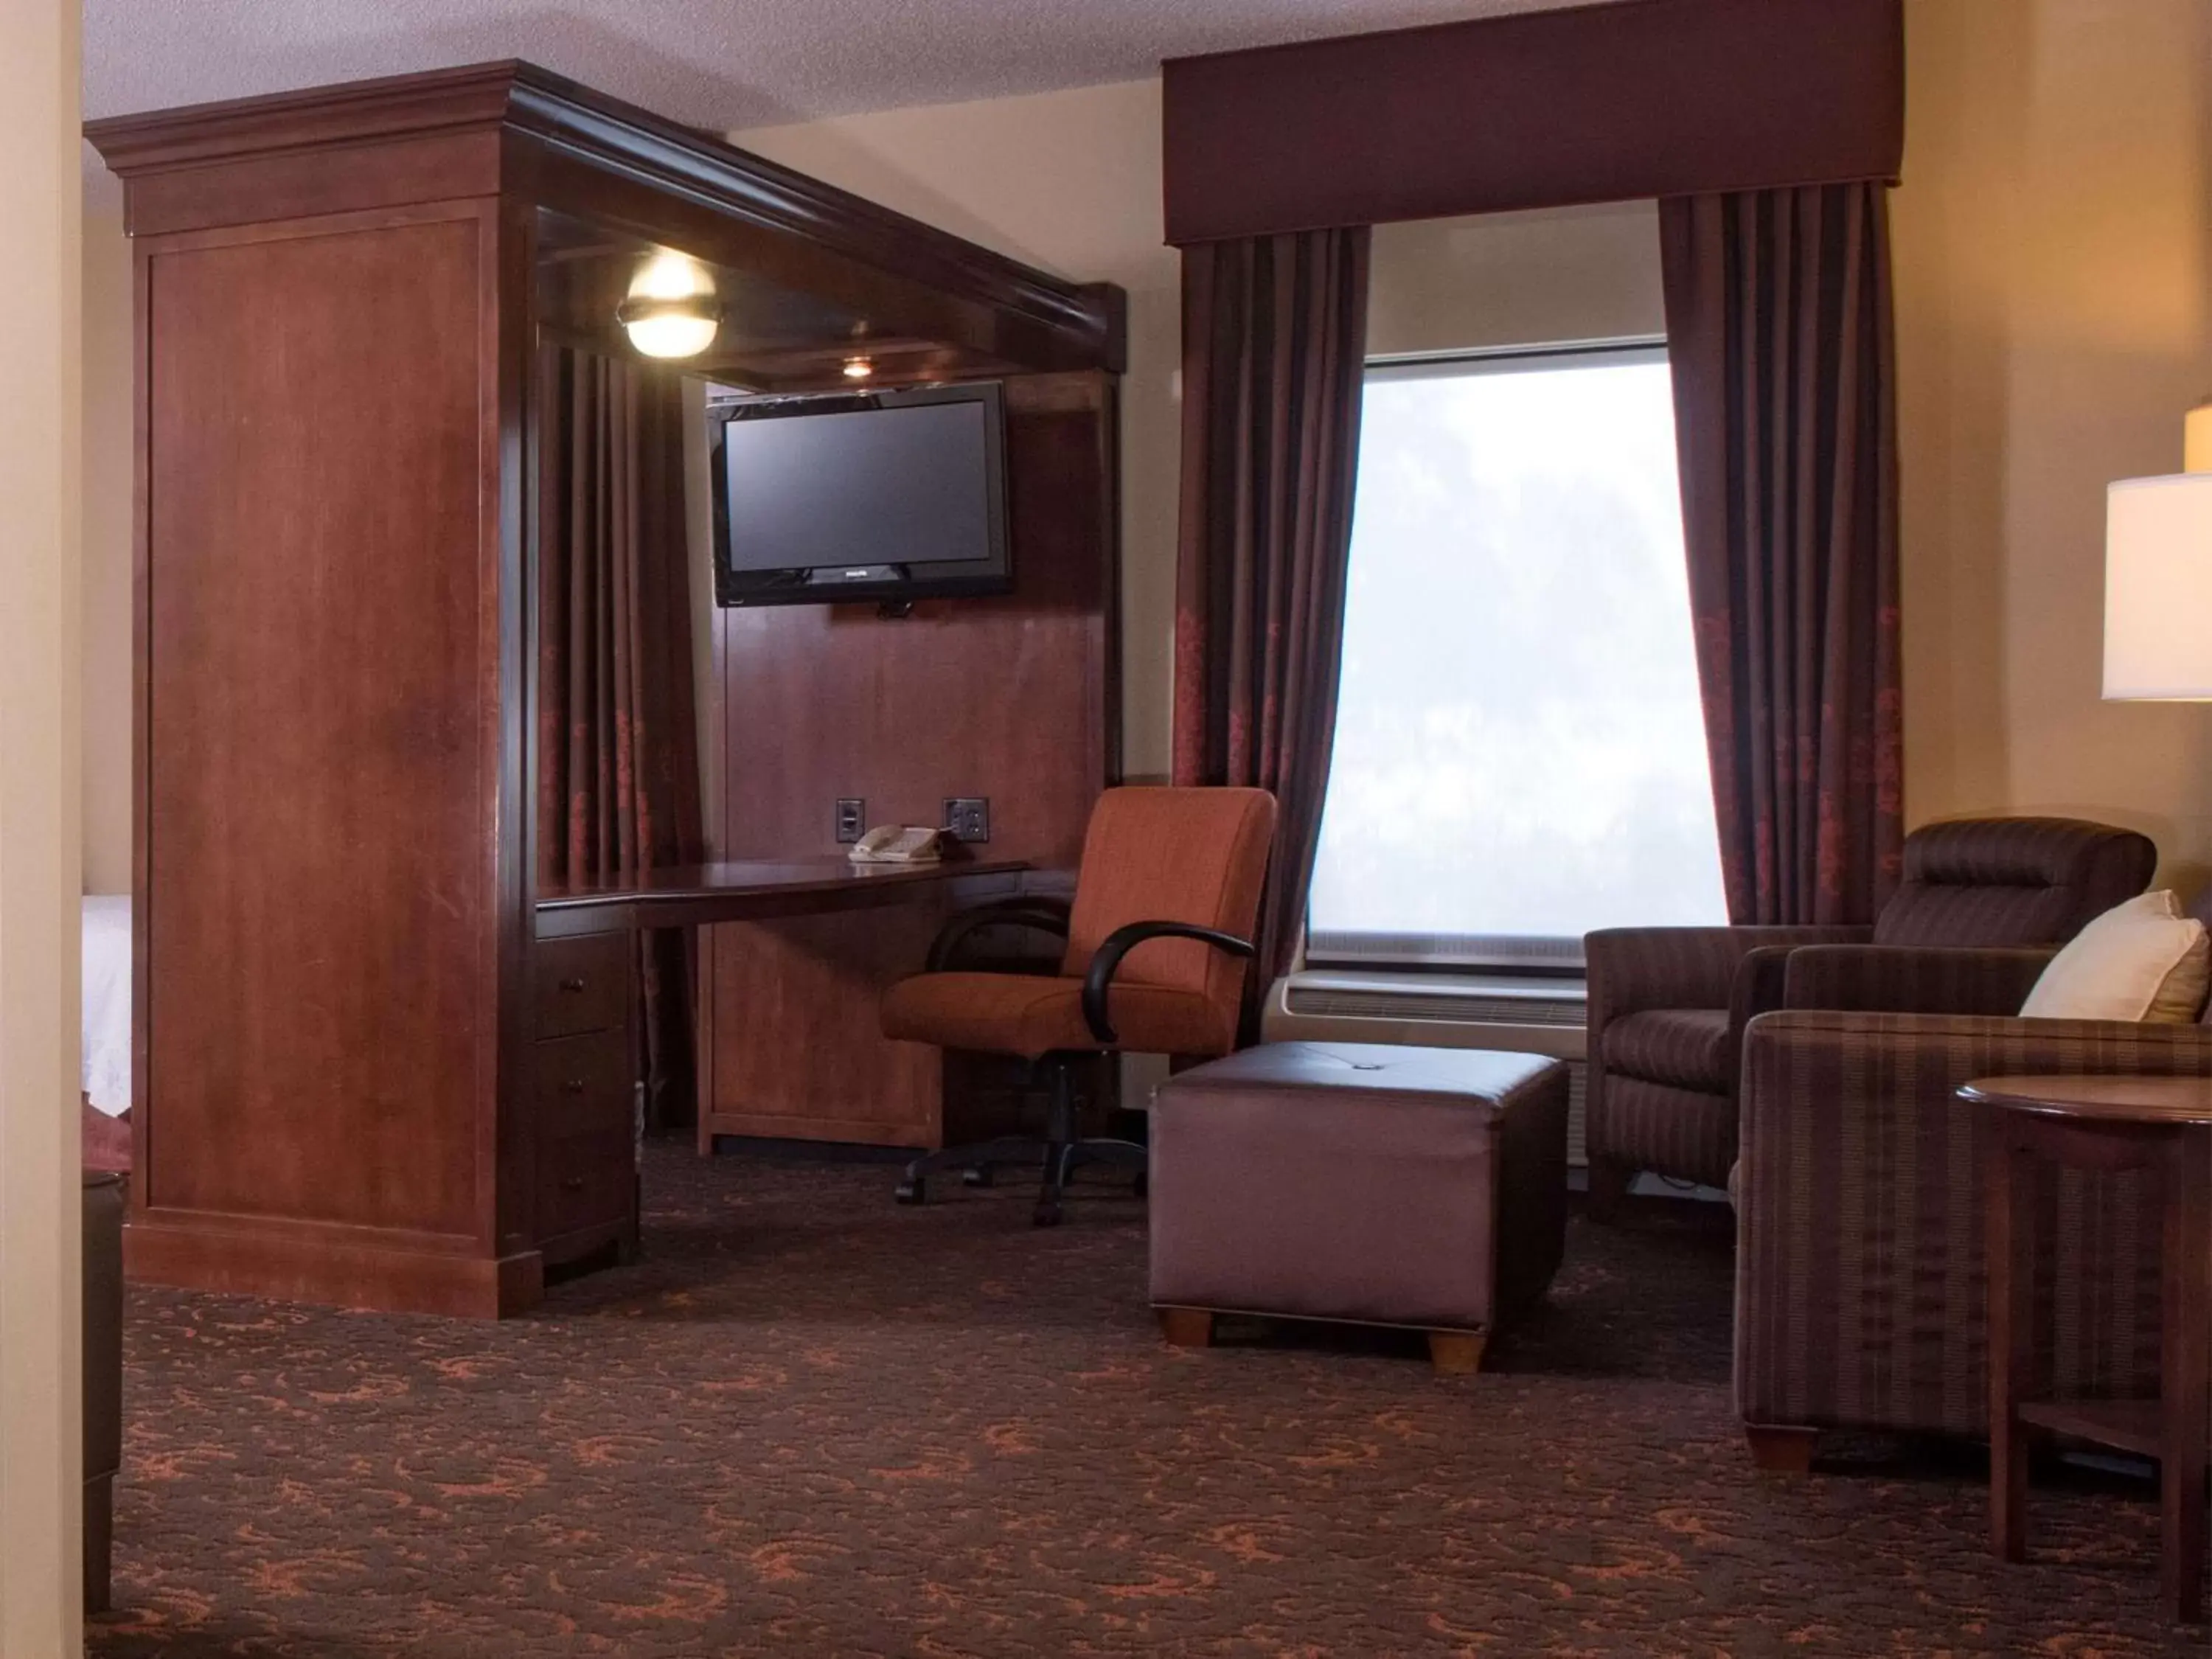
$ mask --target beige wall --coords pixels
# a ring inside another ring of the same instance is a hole
[[[2194,884],[2212,857],[2212,711],[2191,705],[2107,704],[2100,700],[2103,499],[2108,480],[2179,469],[2184,411],[2212,386],[2212,3],[2191,0],[1909,0],[1909,136],[1903,185],[1893,198],[1904,506],[1904,623],[1908,812],[1915,819],[1999,810],[2087,814],[2139,827],[2160,842],[2172,876]]]
[[[733,143],[1027,263],[1075,278],[1116,283],[1128,291],[1130,368],[1123,384],[1124,769],[1133,778],[1164,776],[1170,765],[1170,677],[1178,419],[1173,387],[1179,355],[1179,264],[1162,241],[1158,82],[1141,82],[1032,96],[914,109],[740,132]]]
[[[0,1652],[13,1659],[64,1659],[80,1651],[81,1433],[76,1092],[79,821],[78,730],[80,324],[77,0],[13,0],[0,9],[0,289],[9,296],[0,317]]]
[[[87,145],[84,149],[82,296],[85,319],[83,445],[85,479],[84,647],[82,676],[83,803],[82,860],[86,892],[127,893],[131,888],[131,709],[133,475],[132,276],[130,243],[122,230],[122,187]]]

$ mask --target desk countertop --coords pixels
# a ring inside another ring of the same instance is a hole
[[[669,866],[623,884],[542,890],[534,902],[538,938],[642,927],[678,927],[814,914],[898,902],[921,895],[915,890],[951,883],[988,892],[1012,890],[1018,876],[1033,867],[1023,860],[957,858],[935,863],[856,865],[842,857],[831,855]]]

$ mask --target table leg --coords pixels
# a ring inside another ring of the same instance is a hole
[[[2005,1561],[2023,1561],[2027,1554],[2027,1443],[2016,1416],[2016,1406],[2032,1384],[2033,1266],[2031,1170],[2005,1123],[1994,1125],[1998,1141],[1985,1165],[1985,1250],[1988,1282],[1991,1547]]]
[[[2182,1624],[2204,1621],[2203,1569],[2207,1537],[2208,1395],[2212,1395],[2212,1132],[2190,1131],[2176,1135],[2175,1156],[2159,1178],[2163,1192],[2162,1310],[2161,1589],[2167,1613]]]

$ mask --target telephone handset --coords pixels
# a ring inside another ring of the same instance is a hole
[[[884,825],[869,830],[847,855],[851,862],[910,864],[940,861],[946,833],[941,830],[914,826]]]

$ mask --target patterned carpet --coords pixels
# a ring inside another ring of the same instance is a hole
[[[1056,1232],[1032,1232],[1021,1192],[958,1193],[919,1212],[894,1208],[884,1166],[774,1164],[652,1150],[647,1260],[556,1287],[539,1316],[497,1327],[143,1291],[131,1301],[129,1437],[118,1518],[118,1610],[89,1638],[101,1659],[620,1655],[650,1659],[732,1655],[2179,1654],[2204,1645],[2155,1617],[2155,1514],[2138,1487],[2066,1479],[2037,1494],[2038,1563],[2004,1570],[1986,1553],[1981,1473],[1972,1462],[1885,1453],[1792,1484],[1753,1474],[1729,1408],[1726,1218],[1698,1206],[1649,1203],[1618,1229],[1576,1223],[1552,1303],[1473,1379],[1434,1378],[1416,1345],[1384,1334],[1250,1329],[1210,1352],[1165,1349],[1144,1305],[1142,1209],[1100,1186]]]

